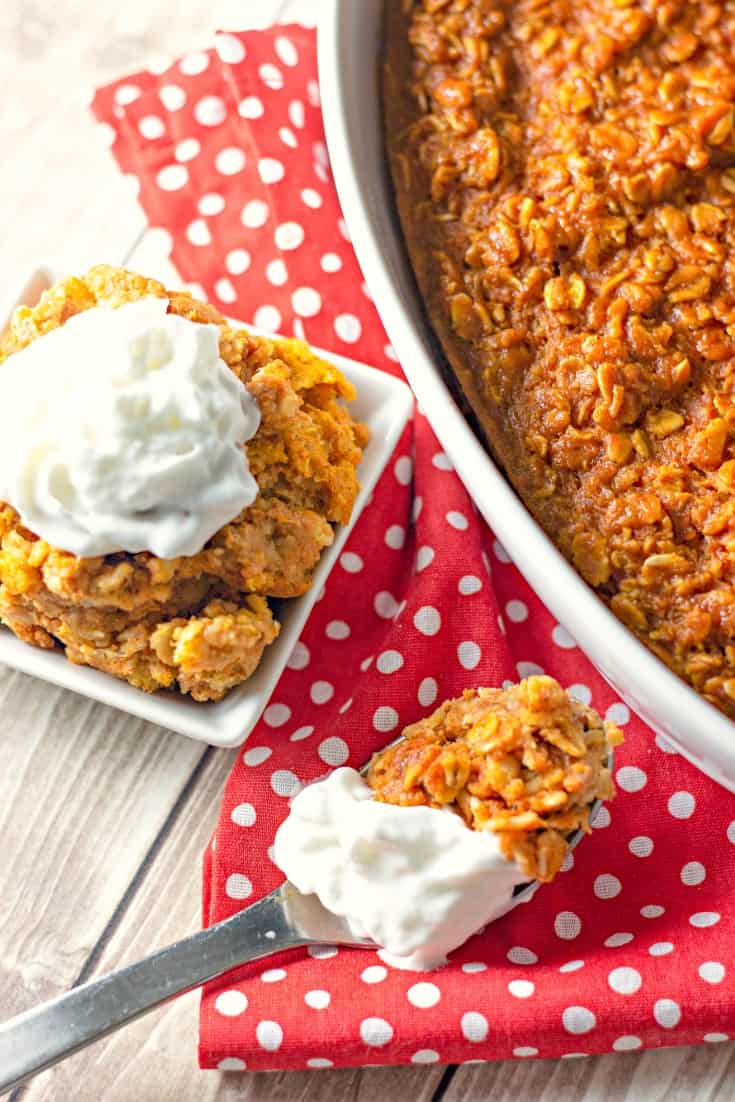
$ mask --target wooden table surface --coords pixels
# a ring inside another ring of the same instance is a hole
[[[0,841],[0,1011],[3,1019],[103,972],[129,962],[199,928],[200,857],[212,829],[234,753],[202,745],[0,666]],[[12,290],[25,270],[42,260],[65,272],[81,271],[95,262],[128,263],[155,276],[165,261],[124,181],[97,140],[86,105],[90,88],[162,54],[175,56],[209,42],[212,31],[295,17],[312,24],[319,15],[318,0],[39,0],[0,0],[0,294]],[[25,1102],[150,1102],[237,1098],[288,1102],[351,1098],[363,1102],[404,1097],[420,1102],[466,1102],[471,1099],[542,1099],[546,1102],[679,1099],[724,1100],[735,1096],[735,1045],[727,1044],[563,1061],[518,1061],[468,1066],[254,1074],[200,1073],[196,1065],[197,993],[191,993],[81,1053],[14,1093]]]

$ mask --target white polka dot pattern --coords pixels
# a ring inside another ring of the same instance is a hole
[[[375,984],[380,983],[387,978],[388,973],[386,967],[373,965],[365,968],[361,974],[362,981],[368,984]]]
[[[468,1011],[462,1015],[461,1022],[461,1029],[462,1033],[467,1040],[474,1043],[484,1042],[487,1037],[489,1026],[487,1018],[481,1013],[477,1011]]]
[[[246,164],[246,155],[242,149],[235,147],[227,147],[219,152],[215,159],[215,166],[218,172],[227,176],[234,175],[242,171]]]
[[[596,1018],[593,1012],[586,1007],[573,1005],[566,1008],[562,1014],[562,1023],[564,1028],[568,1033],[575,1034],[584,1034],[589,1032],[595,1028],[596,1022]]]
[[[272,755],[272,748],[267,746],[260,746],[258,747],[248,748],[243,755],[243,760],[246,765],[253,767],[261,765],[264,762]]]
[[[418,549],[416,556],[416,564],[415,568],[417,573],[421,572],[433,562],[436,554],[433,547],[425,545]]]
[[[634,939],[634,934],[627,932],[617,932],[606,938],[604,942],[605,947],[610,948],[616,948],[628,944]]]
[[[397,711],[393,708],[389,706],[381,706],[374,711],[373,718],[373,726],[377,732],[389,732],[393,730],[398,726],[399,718]]]
[[[185,166],[178,164],[169,164],[160,169],[156,177],[156,181],[159,188],[165,191],[175,191],[181,189],[187,184],[189,177],[189,173]]]
[[[559,971],[564,974],[575,972],[584,967],[584,961],[578,960],[574,960],[565,963],[564,965],[560,966]]]
[[[240,753],[226,790],[214,849],[206,848],[213,918],[224,918],[277,884],[280,876],[271,859],[273,833],[299,788],[329,768],[365,760],[370,752],[438,703],[472,685],[495,685],[546,670],[625,732],[626,742],[616,753],[617,801],[601,810],[564,877],[477,937],[441,972],[414,978],[371,954],[324,947],[204,995],[202,1060],[226,1070],[329,1066],[346,1063],[452,1063],[480,1057],[574,1056],[579,1051],[631,1051],[645,1044],[723,1040],[712,1003],[733,1004],[728,912],[722,886],[735,867],[735,802],[697,775],[663,735],[652,736],[588,663],[574,641],[539,602],[476,513],[422,413],[417,412],[330,578],[269,706]],[[256,33],[218,35],[215,51],[195,52],[99,91],[94,103],[101,130],[154,228],[150,240],[173,261],[198,296],[269,331],[295,334],[400,375],[397,357],[378,321],[337,206],[319,111],[313,33],[297,26]],[[225,1051],[213,1051],[214,1022],[229,1017],[237,1028]],[[331,1022],[328,1042],[307,1023]]]
[[[282,769],[274,771],[271,776],[271,787],[273,791],[277,796],[290,797],[294,796],[299,790],[301,786],[299,779],[291,770]]]
[[[698,886],[706,879],[706,867],[700,862],[696,861],[692,861],[687,863],[682,867],[680,876],[682,883],[688,886]]]
[[[626,766],[618,770],[616,777],[616,781],[619,787],[627,792],[637,792],[644,788],[647,782],[647,776],[645,772],[636,766]]]
[[[532,981],[516,979],[509,982],[508,987],[509,993],[515,997],[521,999],[526,999],[531,997],[535,990],[535,986]]]
[[[257,816],[256,811],[252,804],[244,802],[235,806],[232,811],[230,816],[232,821],[240,826],[246,827],[250,827],[256,822]]]
[[[438,686],[435,679],[430,677],[423,679],[418,688],[418,700],[422,707],[429,708],[436,701],[438,694]]]
[[[263,713],[263,719],[268,726],[276,728],[281,726],[287,722],[291,716],[291,710],[287,705],[275,703],[268,706]]]
[[[617,1052],[634,1051],[642,1047],[642,1042],[640,1038],[634,1035],[622,1035],[613,1042],[612,1048]]]
[[[227,879],[225,887],[226,893],[229,898],[236,900],[243,900],[248,898],[252,893],[252,882],[245,874],[233,873]]]
[[[411,986],[408,990],[406,996],[408,1000],[413,1006],[424,1009],[433,1007],[438,1003],[441,997],[441,993],[439,988],[436,984],[428,982],[419,982]]]
[[[319,757],[326,764],[334,767],[344,765],[347,761],[349,757],[349,748],[346,742],[340,736],[330,736],[322,741],[319,745],[318,750]]]
[[[610,874],[602,874],[594,880],[594,893],[600,899],[611,899],[619,895],[622,890],[622,885],[618,878]]]
[[[248,1000],[244,993],[234,989],[224,991],[216,997],[214,1005],[217,1012],[226,1017],[234,1017],[243,1013],[248,1008]]]
[[[159,95],[162,105],[170,112],[175,112],[183,108],[187,100],[186,94],[180,86],[173,84],[164,84],[159,90]]]
[[[249,229],[257,229],[264,225],[268,219],[270,213],[267,205],[263,200],[253,199],[248,201],[242,209],[241,214],[241,221],[244,226]]]
[[[708,961],[703,963],[699,966],[698,973],[701,979],[710,984],[718,984],[722,982],[726,974],[725,966],[718,962]]]
[[[215,127],[219,126],[224,122],[226,115],[226,106],[224,101],[220,96],[208,95],[199,100],[194,109],[194,115],[197,122],[204,127]]]
[[[687,791],[676,791],[670,798],[667,805],[669,813],[676,819],[689,819],[694,813],[696,802],[694,796]]]
[[[532,965],[538,962],[538,957],[535,952],[525,947],[519,946],[510,948],[506,954],[508,960],[516,964]]]
[[[236,276],[244,274],[250,266],[251,262],[251,257],[248,251],[244,249],[236,249],[229,252],[225,258],[225,264],[229,273]]]
[[[240,115],[244,118],[252,120],[259,118],[264,114],[264,110],[262,102],[260,98],[254,95],[246,96],[240,103],[238,109]]]
[[[633,995],[641,988],[642,982],[641,974],[634,968],[626,966],[622,966],[614,969],[609,973],[608,982],[611,989],[615,992],[622,995]]]
[[[642,835],[632,838],[628,844],[628,848],[631,853],[641,858],[650,856],[654,848],[654,844],[651,838],[647,836]]]
[[[319,1010],[325,1009],[330,1005],[331,997],[327,991],[318,989],[308,991],[304,996],[304,1001],[306,1005],[312,1009]]]
[[[365,1045],[372,1047],[382,1047],[390,1042],[393,1036],[393,1027],[385,1020],[378,1017],[370,1017],[363,1020],[360,1025],[360,1035]]]
[[[238,64],[244,60],[246,56],[246,50],[244,45],[239,38],[234,35],[223,33],[219,33],[216,38],[215,47],[220,58],[224,62],[228,64]]]
[[[582,927],[582,923],[578,915],[570,911],[564,911],[557,914],[554,920],[554,929],[558,937],[565,940],[571,940],[579,936]]]
[[[413,618],[413,623],[416,628],[422,635],[431,637],[436,635],[439,631],[441,627],[441,616],[438,610],[432,606],[422,606],[415,614]]]
[[[246,1070],[247,1066],[245,1061],[236,1057],[226,1057],[217,1062],[217,1069],[221,1071],[241,1071]]]
[[[269,1020],[263,1020],[257,1023],[256,1032],[257,1039],[259,1046],[268,1052],[276,1052],[280,1047],[283,1040],[283,1030],[279,1023]]]
[[[679,1023],[681,1019],[681,1009],[677,1002],[668,998],[661,998],[656,1001],[653,1008],[653,1014],[656,1021],[661,1027],[668,1030],[676,1027]]]

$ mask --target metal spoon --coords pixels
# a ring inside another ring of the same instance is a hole
[[[357,939],[345,920],[326,910],[315,895],[302,895],[288,880],[268,895],[224,921],[161,950],[136,963],[79,986],[0,1025],[0,1094],[9,1090],[170,999],[219,976],[233,968],[288,949],[313,945],[338,945],[376,949],[373,941]],[[492,915],[493,920],[531,897],[541,883],[535,880],[516,888],[511,899]],[[584,833],[580,829],[570,836],[569,849],[575,847]],[[597,814],[601,801],[594,802],[589,820]],[[366,774],[369,762],[359,772]],[[607,764],[612,768],[612,752]]]

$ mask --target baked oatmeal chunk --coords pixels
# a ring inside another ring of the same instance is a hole
[[[529,879],[552,880],[563,863],[569,835],[578,829],[588,831],[590,808],[596,799],[613,799],[614,789],[607,762],[611,747],[623,739],[615,724],[603,722],[595,711],[574,700],[549,676],[533,676],[505,690],[489,688],[466,690],[460,698],[445,701],[433,714],[404,729],[400,742],[373,757],[367,777],[378,801],[409,806],[423,805],[449,809],[460,815],[471,830],[496,832],[506,857],[517,862]]]

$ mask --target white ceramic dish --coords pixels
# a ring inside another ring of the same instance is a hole
[[[384,0],[323,0],[318,31],[320,85],[329,152],[343,211],[360,262],[381,317],[418,400],[476,504],[533,588],[623,699],[658,732],[669,738],[683,755],[717,781],[735,792],[735,725],[668,670],[612,614],[577,575],[532,518],[473,433],[445,384],[403,245],[394,207],[381,130],[379,77],[381,60],[382,11]]]
[[[406,384],[382,372],[337,355],[320,351],[321,356],[337,365],[357,387],[358,397],[350,407],[355,416],[368,424],[371,436],[359,469],[361,488],[349,526],[338,526],[332,546],[325,550],[317,567],[310,590],[300,598],[283,601],[280,606],[281,633],[275,642],[267,648],[255,675],[219,703],[199,703],[172,693],[149,695],[102,672],[71,664],[60,651],[44,651],[23,643],[8,630],[0,627],[0,662],[202,741],[229,748],[243,743],[265,707],[320,592],[370,494],[393,451],[412,411],[413,399]],[[54,281],[50,272],[40,268],[18,283],[0,314],[0,333],[4,328],[11,311],[18,302],[34,303],[42,291]]]

